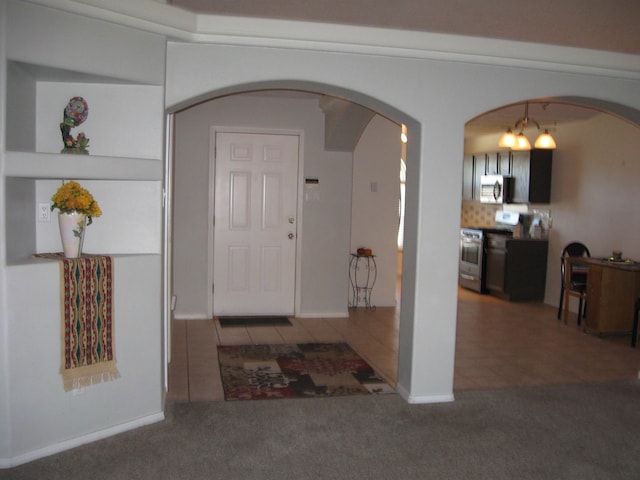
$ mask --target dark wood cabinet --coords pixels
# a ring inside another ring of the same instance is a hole
[[[530,151],[515,151],[511,152],[511,174],[514,178],[514,192],[512,201],[515,203],[550,203],[552,163],[553,150],[535,149]]]
[[[544,240],[536,240],[497,238],[492,242],[492,235],[489,235],[486,263],[486,284],[490,293],[510,301],[543,301],[546,283],[546,271],[548,248],[548,242]]]
[[[465,155],[463,159],[463,170],[462,195],[464,200],[480,200],[480,187],[482,175],[491,174],[498,174],[507,176],[511,175],[511,170],[512,166],[509,152],[494,152],[490,153],[478,153]]]
[[[530,151],[504,151],[470,154],[464,156],[463,163],[463,200],[480,200],[480,184],[481,176],[487,174],[498,174],[513,177],[513,193],[511,203],[550,203],[553,150],[534,149]]]
[[[505,291],[505,276],[507,261],[507,247],[508,237],[501,235],[495,235],[489,234],[487,242],[487,246],[485,262],[485,284],[487,289],[492,293],[498,295],[503,295]]]
[[[474,190],[475,168],[475,162],[474,155],[465,155],[463,161],[463,175],[462,192],[462,196],[463,200],[474,200]]]
[[[485,153],[486,165],[486,174],[495,174],[507,176],[511,176],[511,161],[510,152],[500,151],[496,152]]]

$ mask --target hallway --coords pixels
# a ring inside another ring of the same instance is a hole
[[[506,387],[595,382],[637,378],[640,367],[640,349],[630,349],[628,336],[601,338],[585,334],[573,323],[566,325],[556,319],[556,309],[547,305],[513,303],[459,289],[454,390],[502,388]],[[398,311],[394,308],[379,308],[373,313],[360,308],[350,310],[349,318],[291,319],[292,326],[280,327],[221,328],[217,320],[175,320],[172,339],[173,351],[169,372],[169,387],[168,400],[182,402],[224,400],[217,361],[216,344],[230,344],[346,341],[394,387],[397,379]]]

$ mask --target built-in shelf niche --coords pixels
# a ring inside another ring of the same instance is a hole
[[[99,201],[104,213],[87,231],[85,250],[92,253],[127,254],[160,254],[160,243],[163,167],[163,90],[161,86],[136,83],[128,80],[14,61],[7,61],[7,111],[11,113],[6,122],[6,149],[4,161],[4,173],[6,189],[5,215],[7,220],[6,256],[8,265],[32,263],[31,254],[59,250],[56,213],[52,212],[50,222],[39,221],[37,215],[39,205],[48,202],[62,180],[76,179],[89,189]],[[90,138],[89,155],[59,153],[63,146],[59,125],[63,118],[64,107],[72,96],[83,96],[89,104],[89,116],[86,122],[72,130],[72,136],[82,131]]]
[[[155,85],[139,84],[120,79],[10,61],[7,65],[7,111],[11,112],[6,123],[6,150],[12,152],[58,153],[63,148],[59,126],[63,118],[63,111],[70,98],[77,96],[85,97],[89,105],[89,116],[83,124],[71,130],[73,136],[82,131],[90,138],[89,151],[91,155],[114,157],[156,159],[162,159],[163,109],[163,87]]]
[[[84,246],[84,252],[98,254],[161,254],[161,238],[159,233],[162,223],[162,183],[157,181],[117,180],[99,180],[78,178],[79,182],[91,191],[103,210],[103,215],[95,219],[92,225],[87,228]],[[38,206],[42,203],[49,203],[51,197],[61,183],[61,179],[43,179],[11,177],[5,179],[6,201],[7,242],[6,253],[8,266],[33,263],[31,258],[34,253],[44,253],[60,251],[61,247],[57,219],[57,210],[51,212],[50,220],[40,222],[37,218]],[[119,195],[109,195],[115,189]]]

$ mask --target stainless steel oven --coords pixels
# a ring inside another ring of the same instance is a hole
[[[466,288],[482,293],[484,293],[483,277],[484,251],[484,233],[482,229],[462,228],[460,232],[459,269],[459,285]]]

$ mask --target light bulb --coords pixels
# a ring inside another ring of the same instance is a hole
[[[510,148],[514,146],[516,142],[516,137],[514,133],[512,132],[510,128],[500,137],[498,144],[499,147],[508,148]]]
[[[525,135],[521,132],[517,135],[515,144],[512,148],[512,150],[531,150],[531,146],[529,141]]]
[[[554,139],[549,133],[547,129],[536,139],[534,144],[536,148],[543,149],[554,149],[557,147]]]

